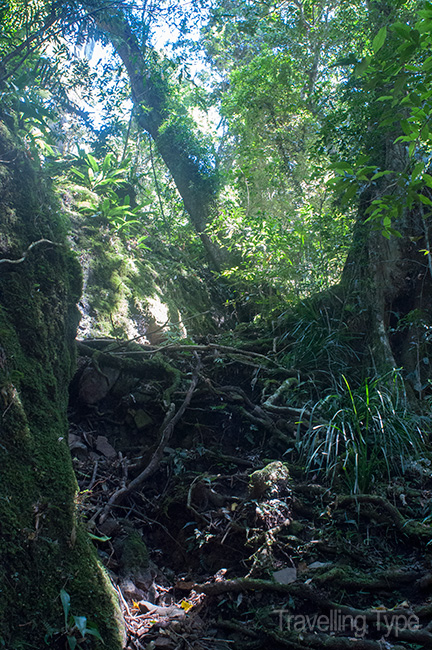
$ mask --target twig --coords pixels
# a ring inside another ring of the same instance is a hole
[[[123,605],[124,606],[128,616],[131,617],[131,613],[128,605],[127,602],[124,597],[120,587],[115,585],[113,585],[113,586],[115,590],[118,594],[121,601]]]
[[[89,491],[92,489],[95,483],[97,474],[98,466],[98,460],[96,460],[94,466],[93,472],[92,475],[91,480],[87,488]]]
[[[100,519],[100,523],[104,522],[112,508],[122,500],[129,494],[137,489],[146,479],[157,471],[165,448],[173,432],[176,425],[183,415],[189,405],[198,382],[199,374],[201,363],[195,352],[197,363],[193,373],[191,383],[185,398],[182,404],[175,414],[175,404],[171,404],[160,429],[160,440],[159,444],[146,468],[134,479],[126,486],[120,488],[113,494],[104,508]]]
[[[63,246],[63,244],[57,243],[47,239],[41,239],[37,241],[29,245],[29,246],[19,259],[11,260],[13,259],[3,258],[0,259],[0,264],[5,263],[14,264],[18,264],[24,262],[27,257],[29,252],[37,246],[44,243],[56,246]]]

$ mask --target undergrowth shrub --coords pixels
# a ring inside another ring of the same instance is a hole
[[[291,313],[283,314],[280,318],[281,322],[279,326],[284,332],[279,336],[280,362],[288,367],[299,368],[304,372],[316,371],[326,385],[336,385],[334,377],[338,377],[349,368],[358,364],[359,357],[355,349],[354,336],[344,320],[336,313],[311,301],[300,302]]]

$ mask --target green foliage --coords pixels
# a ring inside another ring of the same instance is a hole
[[[326,385],[332,384],[336,378],[349,367],[357,364],[359,360],[355,348],[355,335],[349,329],[345,319],[325,306],[321,306],[312,299],[295,305],[295,308],[281,315],[277,327],[283,332],[279,337],[279,345],[281,349],[281,362],[288,367],[301,368],[303,372],[316,371]]]
[[[342,473],[350,490],[355,493],[366,493],[386,473],[388,478],[404,470],[405,464],[423,448],[423,436],[415,417],[408,411],[401,375],[397,371],[390,375],[365,380],[358,388],[353,389],[343,374],[338,391],[326,396],[312,406],[309,429],[306,434],[297,440],[297,447],[308,471],[317,471],[326,476],[331,483]],[[316,418],[320,423],[316,424]]]
[[[60,628],[50,628],[45,636],[45,644],[50,645],[53,640],[66,640],[69,650],[79,650],[83,649],[89,636],[96,638],[103,643],[103,640],[97,628],[94,624],[89,623],[86,616],[79,616],[70,614],[71,603],[70,594],[61,588],[60,594],[60,598],[62,605],[64,616],[64,625]]]
[[[351,162],[336,162],[333,167],[336,177],[330,182],[333,188],[347,204],[368,188],[373,191],[373,199],[367,209],[368,221],[387,238],[400,235],[406,211],[415,208],[421,212],[425,218],[432,214],[432,177],[429,172],[432,156],[432,136],[429,125],[432,114],[432,58],[430,54],[432,43],[430,28],[432,21],[432,3],[426,2],[420,11],[406,14],[408,7],[392,13],[394,22],[388,28],[382,27],[373,40],[370,54],[366,54],[355,67],[354,76],[361,93],[368,93],[368,110],[357,127],[364,130],[366,120],[374,125],[373,135],[363,138],[363,147]],[[395,154],[391,157],[385,155],[391,146]],[[381,141],[381,152],[376,144]]]
[[[236,263],[226,273],[233,279],[250,281],[261,274],[285,297],[304,296],[327,287],[339,279],[351,238],[352,211],[350,207],[333,205],[325,182],[331,159],[328,151],[337,149],[338,127],[331,127],[331,146],[321,147],[319,138],[329,115],[334,115],[342,104],[338,95],[342,79],[333,64],[344,55],[352,56],[366,30],[365,8],[358,3],[322,3],[315,5],[304,3],[286,8],[281,6],[243,5],[233,2],[216,3],[212,20],[204,31],[203,42],[223,81],[216,85],[227,135],[220,149],[221,165],[226,185],[225,209],[214,229],[224,245],[237,252]]]
[[[336,281],[342,269],[346,254],[351,227],[350,220],[336,210],[319,216],[311,205],[305,205],[300,209],[298,217],[281,217],[270,212],[247,213],[243,207],[233,204],[223,209],[208,229],[214,239],[232,254],[232,259],[238,261],[238,265],[226,269],[221,275],[230,279],[234,287],[237,283],[270,288],[283,299],[305,296],[327,288]]]
[[[127,174],[130,160],[126,159],[118,163],[113,153],[108,153],[100,164],[92,154],[89,153],[78,158],[77,163],[78,167],[72,167],[70,171],[73,177],[77,179],[81,186],[91,191],[86,194],[85,199],[77,202],[77,208],[82,214],[93,217],[109,224],[116,233],[127,231],[129,235],[137,235],[136,244],[139,248],[148,249],[144,242],[146,236],[140,235],[140,230],[151,212],[143,209],[152,203],[151,199],[144,201],[138,206],[132,207],[129,195],[119,197],[119,189],[128,187]]]

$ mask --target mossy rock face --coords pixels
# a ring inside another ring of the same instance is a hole
[[[68,385],[75,366],[74,338],[78,320],[76,305],[81,289],[81,270],[66,244],[66,224],[47,182],[22,151],[0,119],[0,160],[9,162],[0,164],[0,260],[18,260],[32,243],[45,238],[54,244],[42,243],[29,251],[24,261],[16,264],[5,261],[0,263],[0,555],[0,644],[8,648],[43,648],[46,630],[62,627],[63,615],[59,594],[62,587],[71,595],[71,614],[87,617],[97,625],[107,647],[114,650],[122,647],[115,607],[109,583],[77,518],[75,506],[76,484],[67,443],[67,419]]]
[[[84,274],[84,286],[80,306],[82,317],[78,334],[78,338],[101,337],[119,337],[149,342],[153,345],[159,345],[164,339],[179,340],[218,332],[222,323],[227,320],[225,285],[204,268],[197,268],[195,261],[172,246],[164,246],[157,240],[148,241],[149,247],[144,251],[137,247],[133,236],[129,240],[126,232],[117,232],[113,226],[83,215],[77,212],[83,189],[78,187],[69,196],[67,208],[71,217],[73,245],[79,253]]]

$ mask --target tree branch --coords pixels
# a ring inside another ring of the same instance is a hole
[[[55,246],[63,246],[63,244],[57,243],[47,239],[41,239],[37,241],[29,245],[29,246],[20,258],[16,259],[2,258],[0,260],[0,264],[6,263],[11,264],[19,264],[25,261],[27,257],[29,252],[35,248],[35,247],[45,243]]]

